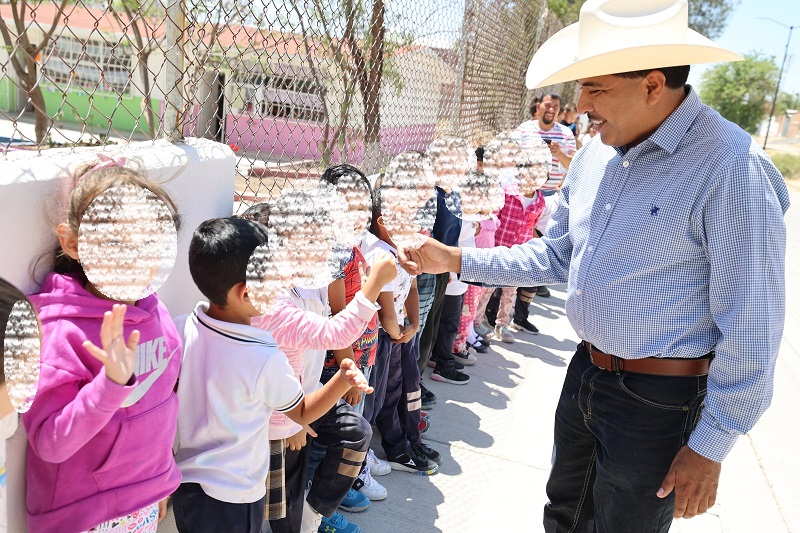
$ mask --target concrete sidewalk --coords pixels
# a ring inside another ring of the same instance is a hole
[[[438,403],[430,412],[431,428],[425,435],[427,443],[444,455],[439,474],[428,478],[397,471],[377,479],[389,489],[389,499],[374,503],[366,513],[345,515],[369,533],[398,532],[475,532],[542,531],[542,507],[546,500],[544,489],[551,455],[553,415],[567,365],[578,339],[564,315],[564,286],[551,288],[552,298],[534,300],[531,319],[543,333],[535,337],[521,332],[515,345],[495,344],[488,354],[480,355],[477,366],[467,369],[472,382],[462,387],[426,380],[426,385],[438,396]],[[773,404],[750,435],[741,438],[723,466],[718,502],[707,514],[690,520],[677,520],[671,531],[757,533],[800,532],[800,424],[794,407],[800,395],[800,266],[787,259],[787,302],[785,336],[777,366]],[[800,246],[800,190],[795,186],[791,192],[792,207],[787,215],[789,255],[796,257]],[[158,531],[175,532],[172,517]],[[383,455],[378,437],[373,446],[378,454]]]

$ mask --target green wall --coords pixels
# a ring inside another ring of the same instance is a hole
[[[112,118],[112,129],[116,130],[123,135],[133,131],[137,133],[146,135],[146,124],[143,115],[137,127],[137,117],[142,116],[141,106],[143,98],[126,95],[121,97],[115,93],[97,90],[92,96],[81,88],[70,88],[65,97],[61,89],[51,83],[42,83],[43,94],[48,115],[54,118],[57,125],[61,121],[81,124],[86,122],[88,132],[101,133],[108,128],[108,117]],[[153,98],[152,105],[155,112],[157,122],[160,106],[160,100]]]
[[[3,77],[0,81],[0,110],[2,111],[9,112],[13,110],[15,106],[16,96],[16,88],[8,77]]]

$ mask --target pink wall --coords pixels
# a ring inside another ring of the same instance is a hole
[[[278,118],[228,114],[226,121],[226,142],[252,152],[260,152],[265,158],[271,154],[284,158],[318,160],[323,156],[318,143],[323,137],[323,126],[319,124]],[[381,142],[385,152],[394,155],[410,149],[424,150],[433,141],[435,129],[435,124],[416,124],[418,125],[386,127],[381,129]],[[336,163],[344,159],[358,165],[363,159],[364,153],[363,140],[348,141],[347,154],[344,158],[338,149],[334,150],[333,159]]]
[[[204,132],[199,132],[200,126],[198,119],[200,111],[200,105],[193,105],[184,118],[184,130],[183,132],[184,136],[199,137],[204,137]],[[208,125],[204,124],[204,129],[208,127]]]

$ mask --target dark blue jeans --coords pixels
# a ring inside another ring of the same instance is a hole
[[[668,532],[672,520],[675,494],[660,500],[656,494],[677,452],[685,444],[699,417],[706,392],[706,377],[665,377],[623,372],[618,374],[594,367],[585,348],[581,343],[570,363],[556,411],[552,470],[547,484],[548,501],[544,510],[544,525],[547,532],[588,532],[611,533]]]

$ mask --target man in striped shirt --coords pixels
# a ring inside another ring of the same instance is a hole
[[[550,93],[543,96],[538,106],[532,106],[532,120],[524,122],[517,127],[517,131],[521,136],[524,143],[525,137],[535,135],[542,138],[547,143],[553,156],[549,179],[541,188],[542,193],[547,197],[555,195],[560,188],[567,170],[577,149],[575,139],[571,130],[557,121],[561,103],[559,94]]]

